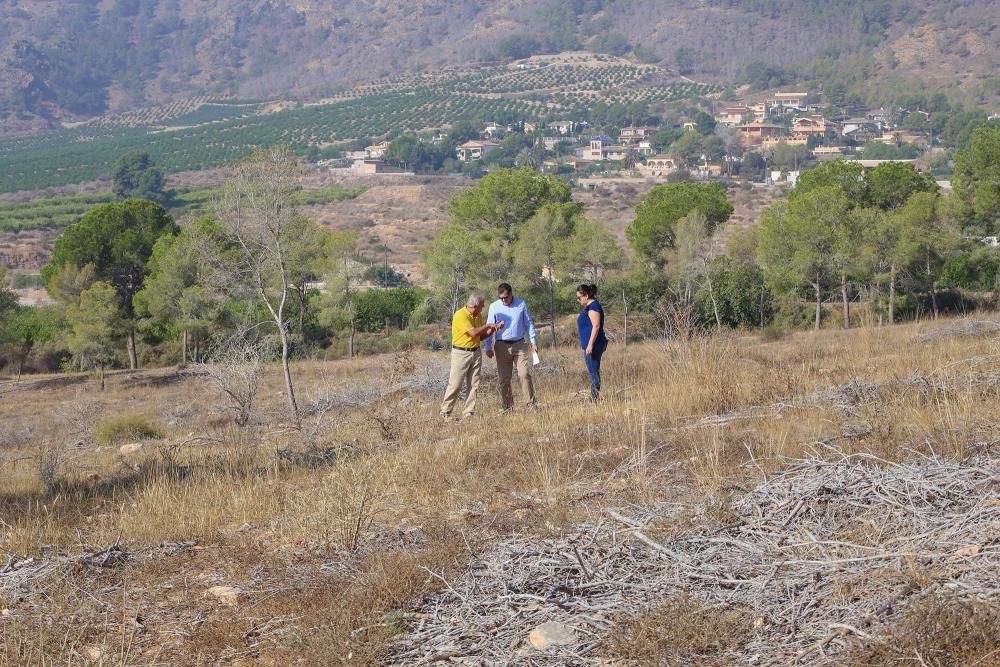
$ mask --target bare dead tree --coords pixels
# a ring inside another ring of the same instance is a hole
[[[233,415],[234,424],[241,427],[246,426],[252,418],[254,402],[259,391],[262,372],[262,343],[250,336],[243,330],[219,346],[208,363],[195,364],[189,371],[194,374],[207,376],[224,396]]]
[[[297,164],[291,152],[285,147],[273,147],[265,150],[258,150],[237,165],[223,186],[223,194],[217,210],[223,233],[233,252],[221,269],[228,274],[232,285],[252,290],[269,315],[277,330],[281,346],[281,358],[288,402],[294,420],[298,423],[299,413],[289,366],[289,325],[286,314],[291,288],[289,258],[296,240],[293,233],[295,217],[291,197],[296,188]]]

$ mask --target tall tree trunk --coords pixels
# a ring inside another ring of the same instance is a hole
[[[622,291],[622,296],[624,319],[624,324],[623,343],[625,347],[627,347],[628,341],[628,314],[629,310],[625,287]]]
[[[888,312],[889,322],[890,326],[894,324],[895,299],[896,277],[896,266],[894,262],[890,267],[889,299],[889,308]]]
[[[102,362],[99,366],[99,375],[100,391],[104,392],[105,388],[105,378],[104,365]]]
[[[930,247],[928,248],[926,256],[926,273],[928,282],[931,288],[931,292],[933,316],[935,320],[938,319],[938,315],[939,313],[936,295],[937,289],[936,279],[935,281],[932,276]]]
[[[710,272],[706,272],[706,278],[709,290],[710,299],[713,307],[713,311],[717,328],[721,330],[721,320],[719,312],[717,300],[715,296],[713,283]]]
[[[195,363],[199,362],[200,358],[200,330],[195,328],[194,335],[194,342],[193,359]]]
[[[816,300],[815,305],[815,326],[814,328],[817,332],[820,328],[821,316],[821,289],[820,276],[817,272],[816,281],[814,284]]]
[[[348,354],[350,359],[354,357],[354,350],[355,342],[356,326],[355,321],[353,317],[353,311],[351,317],[351,328],[349,336]]]
[[[298,315],[298,335],[304,340],[304,322],[305,300],[304,289],[300,287],[295,289],[298,299],[298,304],[299,308]]]
[[[282,364],[288,400],[294,419],[298,423],[299,416],[298,409],[291,378],[289,364],[289,357],[288,334],[286,327],[282,325],[279,330],[282,346]]]
[[[555,322],[556,310],[555,305],[554,284],[551,275],[548,280],[549,294],[549,313],[550,325],[551,345],[554,351],[557,345],[556,338]]]
[[[186,326],[183,330],[182,339],[182,365],[187,365],[188,336],[188,330]]]
[[[841,286],[843,310],[843,324],[845,329],[850,329],[850,311],[847,284],[846,273],[841,273]]]
[[[135,332],[134,327],[129,326],[127,338],[127,348],[130,366],[130,370],[137,370],[137,358],[136,349]]]
[[[765,327],[764,309],[765,301],[765,287],[763,284],[761,287],[760,293],[759,314],[760,318],[759,327],[761,332],[763,332]]]

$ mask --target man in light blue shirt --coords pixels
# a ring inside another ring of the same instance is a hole
[[[530,410],[536,408],[536,399],[530,370],[532,365],[532,353],[537,353],[536,330],[525,300],[513,296],[511,284],[503,283],[498,286],[498,300],[490,304],[487,317],[487,324],[497,324],[503,321],[503,327],[495,335],[483,340],[487,358],[496,357],[502,406],[504,413],[513,409],[513,398],[511,386],[512,374],[515,365],[521,383],[522,399]],[[526,336],[530,343],[530,351],[526,340]]]

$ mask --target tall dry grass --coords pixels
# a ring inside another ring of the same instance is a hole
[[[40,597],[1,592],[0,606],[13,609],[0,634],[0,664],[65,663],[87,647],[98,646],[112,664],[208,664],[225,656],[313,656],[311,664],[335,664],[350,655],[372,661],[392,637],[394,619],[420,594],[441,585],[440,575],[460,568],[493,540],[514,531],[542,534],[563,531],[605,505],[666,500],[687,506],[690,524],[725,522],[727,500],[793,459],[838,450],[867,451],[891,461],[928,453],[960,459],[1000,440],[996,419],[1000,347],[994,338],[949,334],[949,322],[794,335],[767,344],[752,336],[727,335],[611,348],[604,360],[605,397],[596,406],[586,401],[586,374],[576,349],[550,354],[535,376],[542,409],[500,417],[494,370],[489,371],[478,416],[456,425],[436,420],[438,394],[416,390],[377,398],[377,387],[441,371],[445,356],[419,352],[404,360],[392,357],[296,364],[303,405],[352,394],[360,403],[315,410],[299,431],[286,426],[277,369],[268,369],[256,424],[234,429],[213,402],[207,380],[161,372],[111,375],[107,392],[97,396],[78,383],[25,386],[1,398],[0,552],[43,558],[119,543],[132,552],[149,554],[113,572],[68,571]],[[220,608],[200,596],[214,582],[242,586],[251,609],[285,619],[249,648],[243,610]],[[129,456],[94,439],[96,426],[137,413],[163,433]],[[154,546],[196,539],[197,549],[166,558]],[[299,605],[322,618],[321,631],[295,611]],[[195,630],[174,631],[192,618],[203,618]],[[142,632],[132,633],[136,614],[145,616]]]

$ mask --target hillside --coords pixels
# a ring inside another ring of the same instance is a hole
[[[677,102],[717,92],[718,87],[673,79],[664,68],[652,65],[637,65],[613,56],[577,53],[526,59],[512,65],[446,68],[429,74],[390,77],[364,84],[309,104],[196,97],[124,113],[104,116],[44,135],[0,140],[0,193],[44,188],[93,180],[108,175],[116,158],[140,147],[168,172],[198,170],[230,164],[249,154],[254,147],[282,143],[303,154],[310,147],[342,146],[364,137],[380,137],[410,131],[443,128],[470,116],[502,121],[506,118],[580,117],[581,109],[599,101],[623,104]]]
[[[814,75],[843,82],[859,90],[885,94],[913,79],[961,91],[973,102],[997,99],[997,59],[1000,19],[995,3],[985,0],[950,3],[932,1],[818,2],[698,0],[556,0],[476,3],[469,0],[423,0],[402,4],[373,0],[361,2],[196,0],[78,0],[66,4],[32,0],[7,0],[0,4],[0,113],[4,135],[34,133],[70,121],[203,95],[258,99],[277,97],[308,99],[334,94],[358,83],[408,73],[431,72],[445,66],[585,48],[668,66],[674,72],[718,83],[738,83],[749,76],[779,81]]]
[[[278,367],[265,367],[250,424],[237,428],[209,366],[113,373],[102,393],[92,378],[75,373],[0,383],[0,667],[51,664],[177,665],[492,664],[583,665],[911,665],[995,665],[1000,643],[998,448],[996,333],[1000,324],[979,318],[796,335],[773,342],[749,335],[611,345],[605,357],[605,399],[594,408],[580,397],[586,381],[578,349],[544,349],[535,377],[542,408],[498,417],[495,365],[485,362],[478,414],[460,425],[434,420],[447,373],[447,353],[422,351],[336,362],[301,361],[293,366],[305,415],[300,429],[285,424]],[[609,328],[621,333],[620,312],[609,311]]]

